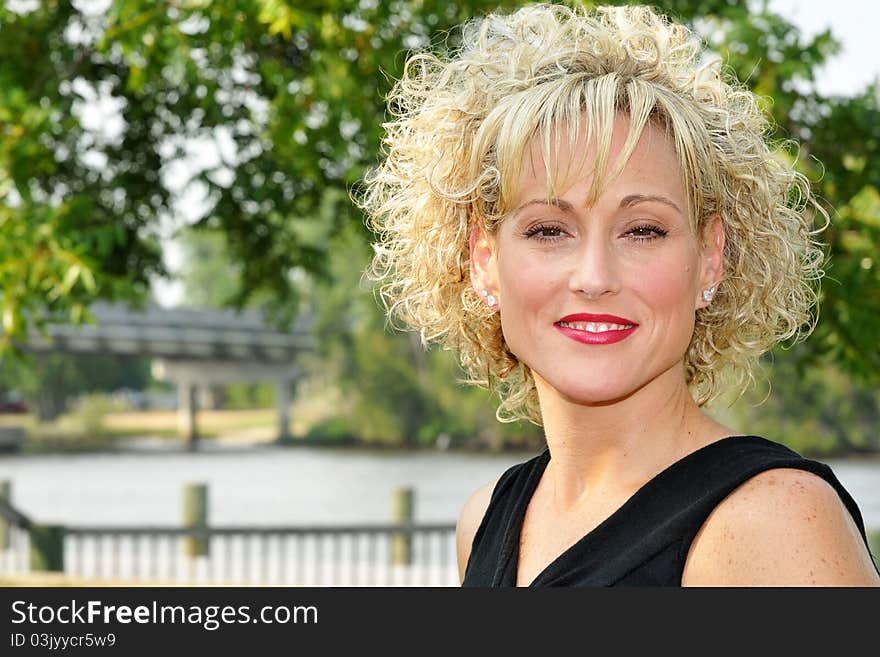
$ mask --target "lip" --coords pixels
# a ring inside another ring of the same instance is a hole
[[[608,314],[577,313],[565,316],[556,321],[561,322],[599,322],[619,324],[624,324],[637,325],[637,322],[621,317]]]
[[[554,323],[554,328],[567,337],[582,344],[601,345],[619,342],[625,339],[637,330],[639,325],[632,320],[609,314],[578,313],[565,316]],[[596,333],[565,326],[559,326],[560,322],[570,323],[577,322],[607,323],[631,325],[630,328],[619,330],[612,330]]]

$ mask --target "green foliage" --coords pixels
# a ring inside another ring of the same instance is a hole
[[[151,382],[150,365],[148,359],[93,355],[51,354],[36,354],[25,356],[8,351],[0,362],[0,390],[13,390],[23,395],[26,401],[42,420],[53,419],[66,410],[69,400],[82,393],[111,392],[123,388],[142,390]]]
[[[359,437],[358,432],[347,418],[339,416],[334,416],[318,422],[311,427],[303,438],[306,442],[315,443],[343,444],[356,442]]]
[[[275,391],[273,385],[268,383],[262,384],[230,384],[225,387],[225,407],[231,409],[243,409],[266,408],[274,407],[275,401]]]
[[[184,297],[188,306],[199,308],[215,308],[227,306],[240,296],[241,290],[240,270],[236,262],[231,259],[224,234],[218,231],[190,231],[182,233],[180,241],[184,255],[184,264],[181,278],[184,285]]]
[[[0,6],[0,263],[0,315],[4,344],[50,317],[68,317],[77,322],[86,316],[87,304],[96,297],[126,296],[136,300],[147,294],[149,275],[161,271],[159,246],[146,229],[157,217],[157,210],[167,202],[167,194],[157,183],[160,162],[134,133],[145,127],[133,113],[127,119],[132,130],[117,143],[106,143],[99,134],[82,128],[76,114],[88,89],[77,81],[96,81],[117,76],[120,70],[90,48],[84,49],[64,38],[65,30],[80,17],[70,3],[47,2],[23,16]],[[105,156],[109,166],[99,166]]]
[[[179,3],[114,0],[105,14],[85,14],[68,2],[49,0],[22,14],[0,5],[0,263],[0,317],[5,335],[19,336],[46,314],[78,320],[94,297],[141,299],[151,276],[163,271],[156,239],[161,217],[178,215],[173,193],[186,189],[208,207],[197,226],[221,230],[242,279],[233,302],[240,305],[261,292],[274,299],[278,319],[289,319],[296,308],[295,272],[324,273],[328,234],[361,221],[346,193],[374,160],[384,114],[383,96],[402,69],[404,49],[424,45],[475,11],[498,4],[477,0],[465,5],[428,0],[394,2],[242,0]],[[83,107],[96,98],[119,107],[123,124],[117,135],[83,120]],[[217,154],[199,165],[191,180],[182,179],[174,164],[195,151],[197,156],[211,150]],[[330,223],[316,234],[309,228],[318,207],[331,206]]]
[[[116,409],[116,405],[108,395],[101,393],[92,393],[81,396],[78,400],[73,418],[81,427],[82,433],[88,437],[101,437],[105,432],[104,420],[105,416]]]
[[[729,421],[738,426],[746,428],[748,432],[771,437],[784,443],[801,453],[817,456],[836,456],[842,454],[875,453],[880,451],[880,436],[876,430],[880,420],[880,391],[858,384],[842,369],[833,365],[804,368],[802,354],[796,353],[806,346],[800,345],[789,351],[781,350],[766,360],[766,378],[733,407]]]

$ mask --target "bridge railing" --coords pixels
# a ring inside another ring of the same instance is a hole
[[[458,584],[454,563],[454,526],[446,524],[429,525],[363,525],[320,527],[217,527],[201,528],[143,527],[66,527],[64,551],[65,556],[64,571],[76,578],[179,583],[315,586],[448,586]],[[410,548],[408,558],[394,559],[394,541],[401,539],[408,540]],[[206,546],[197,554],[190,553],[192,541]]]
[[[0,537],[8,539],[0,545],[0,575],[25,575],[36,571],[61,573],[75,580],[109,584],[232,585],[343,586],[458,586],[455,550],[455,525],[451,523],[415,524],[410,521],[378,525],[298,526],[208,526],[205,522],[192,527],[39,525],[0,497]]]

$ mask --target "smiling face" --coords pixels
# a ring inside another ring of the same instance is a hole
[[[597,200],[590,205],[591,164],[595,159],[595,143],[579,141],[571,152],[563,138],[551,164],[557,171],[571,171],[570,184],[547,202],[548,183],[539,138],[532,140],[523,162],[514,206],[492,235],[476,229],[471,245],[472,280],[478,291],[485,289],[498,300],[503,335],[511,352],[532,370],[540,395],[549,386],[564,397],[581,404],[600,404],[622,399],[649,384],[674,388],[684,384],[683,360],[694,329],[695,309],[707,305],[702,293],[720,281],[724,237],[720,220],[711,221],[698,238],[686,213],[687,195],[677,156],[661,130],[648,123],[621,175],[606,185]],[[628,132],[629,119],[620,115],[615,122],[609,161],[615,162]]]

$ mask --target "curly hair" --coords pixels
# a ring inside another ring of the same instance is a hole
[[[813,329],[824,254],[813,229],[815,216],[829,217],[812,196],[808,180],[769,144],[770,121],[761,110],[756,96],[732,79],[726,80],[718,60],[709,60],[696,35],[645,7],[603,7],[590,12],[556,5],[532,5],[508,15],[493,14],[463,25],[461,48],[445,59],[427,50],[411,55],[391,94],[381,163],[365,177],[358,201],[377,236],[369,276],[380,282],[379,293],[390,317],[419,332],[424,344],[439,343],[458,352],[468,381],[497,391],[502,399],[496,415],[502,422],[523,418],[542,424],[532,372],[506,346],[498,314],[488,308],[470,284],[469,237],[475,225],[492,233],[510,210],[525,149],[539,135],[546,163],[553,148],[550,135],[568,134],[573,144],[582,118],[598,149],[590,194],[594,200],[624,167],[648,121],[664,127],[675,149],[688,193],[688,215],[695,231],[718,214],[725,228],[724,277],[710,306],[697,310],[694,332],[685,356],[685,376],[696,403],[707,404],[728,385],[743,391],[751,381],[759,356],[778,343],[803,338]],[[630,131],[620,158],[608,164],[612,124],[617,114],[629,116]],[[547,167],[551,189],[560,175]]]

